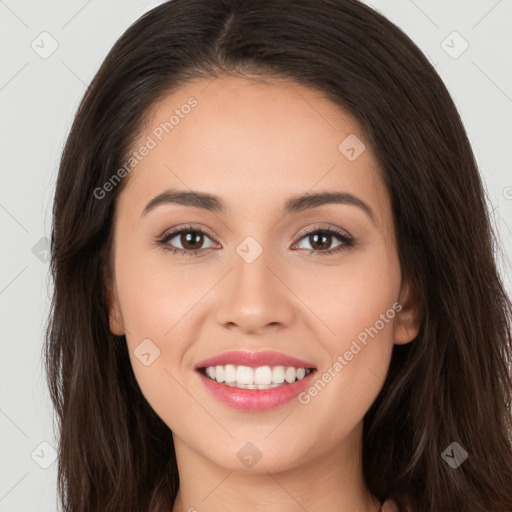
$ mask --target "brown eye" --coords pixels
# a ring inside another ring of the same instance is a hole
[[[328,234],[321,234],[315,233],[317,234],[312,234],[308,235],[309,240],[311,245],[313,249],[317,249],[322,250],[328,249],[332,242],[332,235]]]
[[[200,232],[195,232],[189,231],[187,232],[182,232],[179,236],[179,240],[185,250],[194,250],[200,248],[203,242],[203,234]]]
[[[353,239],[341,231],[334,229],[322,229],[317,229],[305,234],[300,240],[307,240],[311,248],[303,248],[311,253],[326,254],[333,254],[346,249],[353,247],[354,243]],[[334,239],[338,239],[339,243],[334,248],[330,248]]]
[[[209,248],[215,247],[214,243],[208,247],[204,248],[203,245],[207,239],[211,240],[211,237],[203,231],[199,229],[195,229],[186,227],[169,233],[158,240],[158,243],[171,252],[187,255],[193,255]]]

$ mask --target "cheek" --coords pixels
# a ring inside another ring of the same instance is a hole
[[[315,270],[313,279],[309,270],[307,279],[303,277],[299,278],[303,298],[314,314],[314,318],[320,319],[325,333],[322,338],[331,355],[337,354],[346,347],[350,347],[351,340],[378,322],[378,329],[383,336],[392,337],[393,320],[397,312],[391,308],[398,298],[400,287],[400,267],[396,257],[387,253],[383,244],[382,246],[349,254],[335,266],[320,266]],[[381,315],[385,316],[382,326]]]
[[[194,402],[180,384],[183,378],[178,369],[188,345],[188,338],[184,333],[187,323],[187,313],[200,298],[200,291],[194,286],[187,286],[187,282],[193,282],[193,276],[187,276],[177,271],[171,271],[164,258],[155,256],[155,251],[143,253],[132,246],[126,253],[130,256],[119,258],[116,262],[116,283],[126,334],[127,345],[131,364],[139,387],[146,400],[163,421],[172,428],[176,427],[176,415],[171,412],[175,410],[189,410],[193,408]]]
[[[400,269],[397,259],[391,256],[383,250],[355,254],[334,272],[330,269],[329,279],[317,275],[314,282],[325,285],[321,288],[317,287],[315,292],[309,296],[310,304],[315,304],[318,315],[324,322],[323,334],[319,338],[330,359],[319,374],[318,391],[313,390],[312,394],[318,393],[324,396],[316,402],[345,404],[346,412],[352,411],[352,417],[362,416],[370,406],[384,382],[389,365],[394,339],[394,324],[399,306],[397,302],[400,285]]]
[[[198,311],[204,311],[205,297],[217,279],[202,263],[180,264],[172,260],[175,256],[157,248],[143,249],[144,240],[125,245],[124,252],[120,251],[116,263],[116,283],[126,334],[127,345],[134,374],[144,396],[156,411],[167,411],[171,400],[173,407],[192,406],[190,398],[180,385],[183,380],[182,364],[190,364],[189,350],[199,335],[197,331],[198,321]]]
[[[200,298],[208,284],[198,282],[194,274],[194,265],[177,265],[172,254],[156,247],[149,247],[149,240],[137,240],[132,236],[132,242],[125,242],[116,256],[116,283],[126,329],[135,343],[139,338],[153,338],[162,340],[171,337],[174,328]]]

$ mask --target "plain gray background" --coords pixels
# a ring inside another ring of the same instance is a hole
[[[143,13],[162,2],[137,0],[118,1],[80,0],[45,1],[0,0],[0,129],[2,186],[0,190],[1,260],[0,293],[2,355],[0,362],[0,512],[57,511],[56,486],[57,465],[54,459],[55,435],[53,430],[52,409],[46,385],[41,357],[42,337],[51,294],[48,266],[47,240],[50,236],[52,200],[60,155],[77,106],[95,72],[117,38]],[[505,254],[497,261],[510,294],[512,289],[510,276],[512,201],[512,29],[512,2],[508,0],[373,0],[367,2],[404,30],[416,43],[436,67],[457,105],[471,142],[488,192],[491,212]]]

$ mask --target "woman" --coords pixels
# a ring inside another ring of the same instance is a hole
[[[391,22],[356,0],[172,0],[148,12],[124,33],[106,58],[83,99],[64,150],[56,188],[52,242],[52,267],[55,289],[46,336],[46,362],[51,395],[59,417],[59,493],[67,512],[128,510],[170,512],[231,510],[512,511],[510,324],[512,308],[495,265],[493,240],[481,180],[463,124],[443,83],[417,46]]]

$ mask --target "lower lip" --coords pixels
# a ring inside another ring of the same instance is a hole
[[[308,387],[312,377],[316,374],[316,370],[312,370],[310,374],[303,379],[290,384],[285,384],[278,387],[263,390],[238,388],[219,383],[197,372],[206,388],[213,396],[223,403],[235,409],[250,411],[261,411],[271,409],[284,404],[292,400]]]

